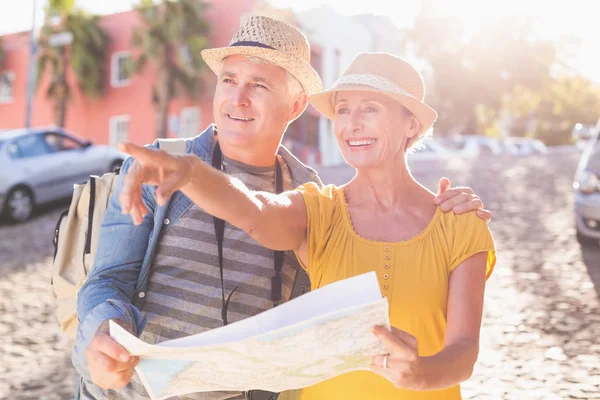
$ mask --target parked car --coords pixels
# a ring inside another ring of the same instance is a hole
[[[408,155],[408,160],[432,160],[443,159],[453,156],[452,152],[444,146],[438,141],[432,138],[427,138],[420,143],[413,149],[411,149]]]
[[[593,136],[594,131],[594,125],[588,124],[576,123],[573,128],[571,134],[576,146],[579,150],[584,150],[590,140]]]
[[[598,135],[600,131],[600,120],[594,135],[588,144],[581,157],[577,170],[574,183],[574,187],[576,191],[575,207],[577,238],[581,243],[586,243],[593,242],[600,243],[600,143],[598,140]]]
[[[545,154],[548,152],[547,148],[544,143],[539,140],[530,138],[518,137],[508,137],[503,139],[502,143],[507,153],[515,155],[522,155]]]
[[[0,213],[14,221],[20,222],[29,220],[36,205],[68,197],[72,194],[73,184],[85,182],[90,175],[101,175],[120,167],[126,155],[113,147],[101,145],[95,145],[60,128],[44,128],[11,130],[0,133]]]
[[[444,138],[443,144],[458,156],[465,157],[492,156],[497,156],[503,153],[502,147],[498,140],[493,138],[482,135],[458,135]]]

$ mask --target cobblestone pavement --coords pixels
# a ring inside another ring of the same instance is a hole
[[[497,243],[498,263],[487,287],[480,356],[473,377],[462,386],[464,399],[600,399],[600,247],[581,248],[574,238],[572,179],[578,156],[569,152],[541,157],[484,159],[469,163],[459,160],[414,163],[414,175],[434,191],[440,176],[447,175],[455,185],[469,185],[484,199],[486,207],[494,211],[494,219],[490,225]],[[75,377],[70,362],[71,342],[60,334],[53,313],[53,301],[49,286],[52,251],[51,238],[55,223],[65,204],[60,204],[46,209],[31,222],[20,225],[0,224],[0,378],[0,399],[71,399]],[[331,168],[323,171],[324,181],[342,182],[352,174],[347,169]]]

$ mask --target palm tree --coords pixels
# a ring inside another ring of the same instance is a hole
[[[200,82],[200,71],[205,67],[199,52],[206,47],[209,28],[208,23],[203,15],[207,5],[199,0],[164,0],[157,4],[150,0],[142,0],[137,9],[144,24],[135,30],[132,39],[132,45],[140,50],[140,54],[134,62],[134,69],[137,73],[151,60],[156,66],[158,70],[158,78],[153,90],[152,102],[157,109],[156,138],[166,137],[168,122],[168,110],[171,99],[176,96],[178,88],[183,88],[190,96],[194,97],[198,94]]]
[[[74,7],[74,0],[50,0],[47,12],[47,19],[40,36],[39,44],[40,54],[38,60],[38,85],[48,66],[51,68],[50,83],[46,92],[47,97],[52,100],[54,107],[54,117],[56,125],[64,126],[66,117],[67,105],[71,91],[66,75],[69,66],[73,72],[78,85],[83,94],[90,97],[95,97],[101,94],[104,86],[105,68],[105,51],[108,41],[108,37],[99,25],[99,17],[86,15],[83,11]],[[55,34],[68,32],[73,36],[70,44],[53,44],[51,39]]]

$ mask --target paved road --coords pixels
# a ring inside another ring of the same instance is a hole
[[[434,190],[440,175],[445,174],[456,184],[472,186],[495,214],[491,228],[497,243],[499,261],[487,287],[480,357],[473,376],[463,387],[465,399],[600,399],[600,247],[582,248],[574,240],[572,178],[577,160],[576,154],[559,154],[545,157],[490,159],[467,162],[460,160],[414,163],[414,176]],[[57,217],[65,206],[60,204],[46,210],[34,220],[24,225],[0,225],[0,392],[0,398],[21,399],[67,399],[72,397],[74,375],[69,358],[71,343],[59,333],[53,314],[53,302],[49,287],[49,266],[52,254],[51,237]],[[326,181],[342,182],[352,174],[347,169],[333,168],[322,172]]]

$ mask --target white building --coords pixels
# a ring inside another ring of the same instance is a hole
[[[350,17],[342,15],[326,6],[298,13],[296,17],[311,42],[319,44],[322,50],[322,61],[321,76],[325,89],[330,88],[341,75],[357,55],[364,52],[386,52],[401,55],[400,42],[400,31],[388,17],[368,15],[363,15]],[[319,147],[322,165],[336,165],[344,162],[333,134],[331,122],[322,116],[319,123]]]

